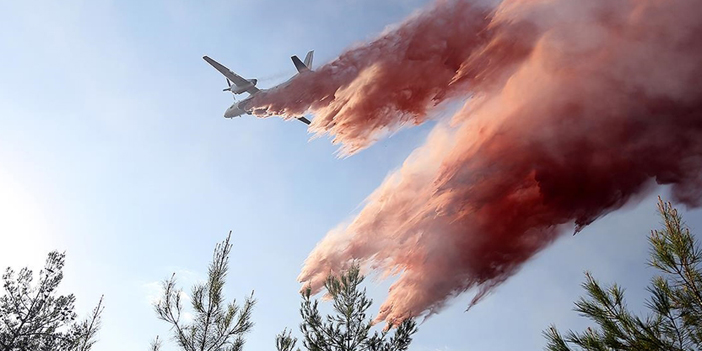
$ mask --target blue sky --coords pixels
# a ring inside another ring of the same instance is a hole
[[[300,122],[246,117],[227,121],[221,116],[233,99],[221,91],[225,80],[200,58],[207,54],[248,78],[261,78],[260,87],[271,86],[295,73],[289,57],[316,49],[316,65],[332,59],[345,48],[367,40],[422,6],[424,0],[275,1],[271,0],[189,1],[31,1],[0,1],[0,267],[41,266],[47,252],[56,249],[68,252],[63,291],[77,294],[79,313],[86,314],[104,292],[106,308],[97,351],[145,349],[155,335],[167,336],[167,326],[156,319],[149,302],[157,283],[175,271],[186,286],[204,277],[214,244],[234,230],[234,244],[227,296],[241,299],[254,288],[258,304],[253,314],[256,325],[247,340],[246,350],[274,349],[274,335],[286,327],[297,330],[299,301],[297,275],[307,254],[329,229],[354,214],[364,199],[429,134],[430,125],[403,131],[352,157],[338,160],[329,139],[312,139]],[[566,235],[470,312],[463,312],[471,295],[458,297],[449,308],[420,325],[413,350],[539,350],[545,342],[539,333],[551,323],[580,329],[587,323],[570,310],[579,294],[584,269],[591,270],[601,281],[619,281],[629,290],[631,306],[641,306],[643,287],[652,271],[645,267],[648,231],[658,225],[654,195],[668,193],[661,187],[622,211],[606,217],[574,237]],[[380,304],[390,283],[368,281],[369,292]],[[702,229],[700,211],[684,212],[692,229]],[[176,350],[171,343],[164,350]]]

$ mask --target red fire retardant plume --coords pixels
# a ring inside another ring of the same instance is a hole
[[[291,90],[260,97],[261,113],[296,115],[309,110],[315,114],[312,131],[333,135],[348,154],[368,146],[384,132],[424,121],[435,104],[449,98],[468,98],[464,107],[445,123],[439,123],[426,142],[370,196],[361,212],[351,221],[331,231],[308,257],[299,279],[318,291],[329,272],[337,273],[356,262],[387,274],[398,274],[377,319],[389,321],[438,311],[448,299],[470,290],[475,292],[474,304],[517,271],[519,267],[562,234],[578,230],[624,205],[632,196],[650,190],[653,183],[671,184],[675,200],[690,206],[699,206],[702,195],[702,15],[697,2],[686,0],[505,0],[500,3],[441,0],[375,41],[349,51],[312,74],[295,81]]]
[[[370,145],[386,132],[407,124],[420,124],[426,120],[428,109],[446,98],[448,93],[455,90],[451,83],[461,66],[476,48],[485,44],[487,39],[483,33],[489,22],[490,8],[465,1],[440,1],[437,5],[417,14],[395,29],[383,35],[372,43],[349,50],[332,62],[317,69],[313,72],[296,77],[291,84],[280,90],[257,94],[251,104],[255,115],[262,117],[277,115],[292,117],[311,111],[316,115],[310,129],[318,135],[330,134],[335,137],[334,142],[342,144],[342,153],[351,154]]]

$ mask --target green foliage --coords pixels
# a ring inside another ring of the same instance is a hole
[[[645,318],[637,317],[627,309],[623,290],[615,284],[608,288],[604,288],[588,273],[583,287],[588,294],[576,303],[576,311],[595,322],[599,328],[588,328],[584,333],[568,332],[564,337],[554,326],[543,333],[548,340],[547,350],[554,351],[588,350],[596,351],[613,350],[651,350],[684,351],[702,350],[702,272],[699,265],[702,260],[702,253],[698,244],[688,228],[683,223],[681,217],[672,205],[659,199],[658,210],[663,220],[663,229],[652,231],[649,241],[651,248],[651,256],[649,264],[660,272],[651,282],[647,289],[651,295],[646,305],[651,314]]]
[[[308,287],[303,293],[300,311],[303,321],[299,327],[304,337],[303,346],[309,351],[401,351],[406,350],[411,342],[411,337],[416,331],[416,324],[413,319],[409,318],[399,323],[391,338],[387,336],[394,325],[390,325],[381,332],[369,333],[373,324],[372,319],[365,314],[372,302],[366,295],[366,289],[360,290],[360,285],[364,278],[361,274],[358,266],[354,266],[340,277],[330,276],[325,283],[325,287],[333,302],[334,314],[323,318],[318,309],[318,300],[311,300],[311,291]],[[292,337],[289,331],[285,330],[282,334],[277,335],[276,344],[278,351],[293,351],[298,340]]]
[[[15,276],[15,271],[8,267],[2,277],[5,294],[0,297],[0,351],[7,351],[89,351],[95,343],[95,336],[100,327],[101,315],[103,311],[102,297],[90,316],[85,320],[77,321],[74,310],[75,296],[71,294],[66,296],[56,296],[56,290],[63,278],[62,270],[65,262],[65,254],[53,251],[48,255],[44,269],[39,272],[38,284],[33,285],[33,272],[27,268],[22,268]]]
[[[162,299],[154,305],[155,311],[160,319],[171,324],[174,334],[174,338],[180,348],[186,351],[240,351],[244,343],[243,337],[253,326],[251,319],[251,314],[255,301],[252,295],[247,297],[242,307],[238,306],[235,300],[225,305],[223,295],[223,290],[228,269],[229,255],[232,247],[230,243],[231,231],[225,241],[215,247],[213,258],[208,271],[208,280],[203,284],[195,285],[192,289],[191,306],[194,317],[191,323],[182,321],[183,311],[182,290],[176,288],[175,274],[163,283],[164,291]],[[155,351],[160,349],[161,344],[158,338],[151,344],[151,350]]]

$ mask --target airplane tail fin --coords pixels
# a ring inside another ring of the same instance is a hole
[[[309,51],[311,52],[308,52],[303,63],[297,56],[292,56],[291,58],[296,68],[300,73],[311,70],[311,66],[312,64],[314,51]]]

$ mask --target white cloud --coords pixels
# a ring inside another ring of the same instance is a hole
[[[153,305],[161,301],[163,295],[163,291],[162,282],[158,281],[147,283],[142,286],[145,292],[145,300],[149,305]]]
[[[186,269],[174,269],[176,280],[176,289],[182,289],[180,295],[185,307],[188,307],[191,300],[190,296],[188,293],[193,285],[203,280],[202,274]],[[148,304],[152,305],[161,301],[164,293],[163,285],[163,281],[153,281],[141,285],[144,292],[145,300]],[[187,312],[183,314],[184,318],[190,321],[192,320],[193,315]]]
[[[141,285],[145,293],[145,300],[149,305],[153,305],[158,303],[162,301],[164,290],[162,281],[155,281]],[[191,297],[184,290],[180,292],[181,299],[184,307],[184,311],[181,315],[181,321],[188,323],[192,322],[194,318],[193,314],[187,311],[190,305]]]

